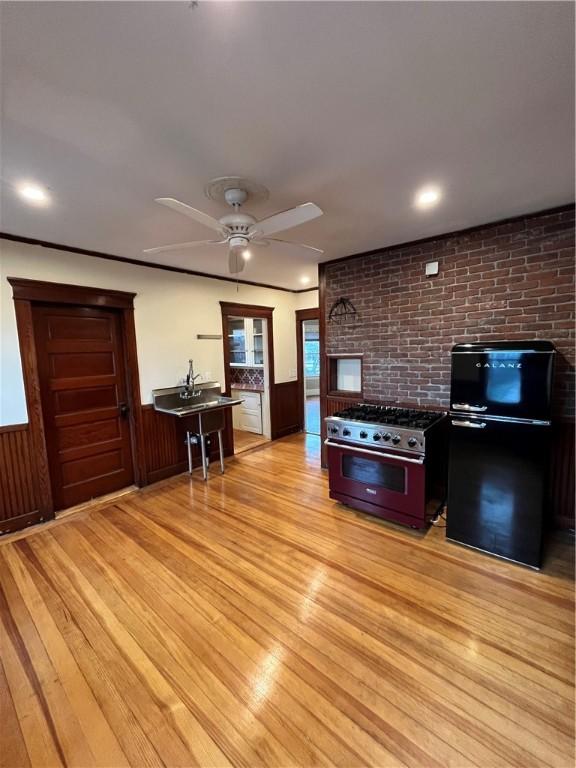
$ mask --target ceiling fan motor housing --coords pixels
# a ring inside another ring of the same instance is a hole
[[[245,236],[239,235],[233,235],[229,237],[228,243],[231,249],[235,249],[246,248],[249,244],[249,238]]]
[[[220,224],[224,227],[226,231],[233,235],[237,234],[247,236],[249,231],[253,228],[256,221],[255,217],[242,213],[236,212],[226,215],[219,219]]]

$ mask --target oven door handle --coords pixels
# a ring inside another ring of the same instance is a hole
[[[324,442],[324,444],[329,447],[345,448],[345,449],[381,458],[388,458],[420,465],[424,464],[424,457],[417,458],[413,458],[370,450],[354,446],[351,446],[331,441],[327,438]]]

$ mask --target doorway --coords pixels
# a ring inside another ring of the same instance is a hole
[[[8,277],[13,292],[28,416],[28,430],[35,460],[38,491],[38,521],[53,518],[55,512],[117,491],[135,483],[141,486],[147,484],[133,305],[135,294],[117,291]]]
[[[301,408],[301,422],[305,433],[320,435],[320,354],[319,313],[317,308],[304,310],[298,310],[296,314],[296,322],[298,361],[298,374]]]
[[[225,374],[226,390],[231,397],[242,402],[232,408],[232,424],[234,455],[268,443],[271,438],[271,399],[273,374],[271,365],[272,353],[271,343],[272,309],[222,303]]]
[[[52,489],[55,510],[65,509],[132,485],[134,478],[126,374],[119,313],[115,310],[48,304],[32,304],[32,311],[42,406]]]

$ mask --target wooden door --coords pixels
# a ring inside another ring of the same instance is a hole
[[[48,305],[33,304],[33,316],[41,394],[52,489],[55,509],[66,508],[130,485],[134,479],[125,365],[120,315],[114,310],[52,304]]]

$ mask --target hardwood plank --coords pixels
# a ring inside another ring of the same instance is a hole
[[[14,550],[6,550],[5,559],[26,606],[35,623],[38,632],[55,672],[61,681],[72,710],[75,714],[97,766],[127,766],[128,762],[108,722],[103,715],[91,689],[76,663],[69,647],[60,633],[52,616],[40,593],[32,575]]]
[[[1,657],[0,659],[0,721],[2,725],[2,733],[11,735],[9,739],[0,737],[0,768],[26,768],[31,765],[16,710],[9,690],[8,683]]]
[[[148,518],[143,524],[147,527],[152,527],[166,542],[172,542],[179,550],[184,545],[187,556],[193,559],[196,573],[203,566],[224,581],[233,574],[236,591],[240,590],[241,579],[246,578],[249,584],[265,584],[268,577],[285,572],[286,568],[278,568],[273,562],[269,571],[253,576],[254,569],[262,562],[262,553],[250,561],[245,572],[239,565],[240,560],[235,553],[224,553],[219,544],[211,546],[207,556],[197,555],[191,545],[193,538],[187,522],[184,530],[179,530],[177,536],[172,533],[180,528],[176,521],[177,511],[170,509],[169,522],[161,514],[157,527]],[[478,707],[475,699],[469,700],[465,690],[472,684],[467,676],[463,675],[462,684],[455,698],[456,707],[462,708],[467,702],[471,707],[471,723],[485,717],[491,728],[502,728],[500,721],[493,718],[492,711],[493,701],[488,708]],[[525,723],[527,719],[524,706],[515,713],[519,726],[516,730],[511,729],[511,723],[506,724],[504,728],[508,739],[514,738],[520,745],[531,738],[530,731],[526,729]],[[281,580],[276,577],[269,590],[270,604],[282,604],[283,591]],[[398,668],[405,668],[409,662],[404,650],[411,647],[413,641],[408,634],[398,644],[399,651],[404,651],[403,656],[399,655],[397,660]],[[453,675],[453,659],[447,654],[444,671],[444,679]],[[386,648],[379,648],[374,655],[372,670],[382,653],[390,654],[392,649],[389,643]],[[379,630],[364,623],[360,626],[364,640],[371,628],[376,638]],[[341,625],[334,628],[334,636],[339,637],[351,620],[347,619]],[[415,678],[426,678],[427,671],[425,665],[420,665],[415,672]],[[295,607],[303,590],[297,589],[292,597],[290,605]],[[255,595],[248,593],[243,604],[250,605],[255,601]],[[528,757],[520,755],[513,761],[529,764]],[[549,749],[555,750],[553,745],[543,746],[542,754],[546,755]],[[427,647],[423,643],[422,656],[427,659]],[[203,540],[200,544],[201,551],[207,549]],[[150,510],[150,517],[157,518],[157,514]],[[127,505],[123,505],[124,511],[130,511]],[[181,545],[182,537],[186,540],[187,544]],[[505,675],[506,668],[498,672]],[[214,590],[215,586],[212,582],[209,587]],[[483,737],[490,736],[490,730]],[[290,601],[290,595],[285,600]],[[149,540],[146,547],[150,547]],[[138,525],[143,523],[139,520]]]
[[[191,755],[168,721],[168,712],[158,706],[145,681],[140,679],[129,658],[123,656],[88,604],[83,599],[66,573],[57,567],[57,561],[46,546],[44,541],[22,541],[20,548],[34,565],[39,578],[43,578],[43,593],[57,622],[64,633],[75,658],[99,699],[101,705],[133,766],[189,766],[192,762]],[[57,579],[50,575],[57,574]]]
[[[213,475],[208,483],[185,474],[90,509],[0,546],[0,611],[4,633],[0,700],[4,714],[1,750],[5,765],[260,766],[373,766],[565,768],[574,761],[574,686],[573,545],[554,542],[541,574],[448,543],[439,528],[418,534],[353,512],[328,500],[326,477],[319,469],[320,441],[314,436],[293,436],[229,460],[225,476]]]

